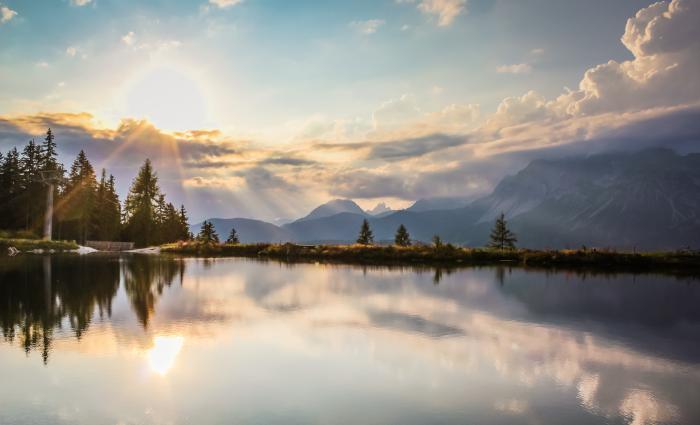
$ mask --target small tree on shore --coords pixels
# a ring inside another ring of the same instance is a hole
[[[489,247],[503,250],[504,249],[515,249],[515,242],[517,242],[516,235],[509,230],[503,213],[497,218],[490,235],[490,240]]]
[[[356,242],[363,245],[371,245],[374,241],[374,237],[369,225],[368,221],[365,219],[362,224],[358,238]]]
[[[410,246],[411,244],[410,236],[406,228],[402,223],[398,228],[395,237],[395,244],[399,246]]]
[[[202,224],[202,226],[197,238],[198,241],[209,244],[210,243],[219,243],[219,239],[218,235],[215,230],[213,224],[209,221],[205,220]]]
[[[438,235],[434,235],[432,239],[433,244],[436,249],[439,249],[443,247],[443,242],[440,236]]]
[[[231,228],[231,230],[228,237],[226,241],[227,244],[238,244],[239,242],[239,238],[235,228]]]

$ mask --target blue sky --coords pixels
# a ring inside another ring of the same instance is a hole
[[[623,123],[648,118],[697,102],[697,31],[692,28],[698,9],[698,0],[678,0],[652,5],[651,1],[471,0],[303,1],[244,0],[154,1],[97,0],[0,0],[0,115],[12,129],[0,142],[0,150],[41,132],[41,124],[71,127],[73,140],[66,140],[65,155],[70,157],[82,142],[99,164],[127,177],[139,155],[150,155],[163,137],[190,151],[193,145],[228,147],[223,154],[200,153],[178,160],[180,173],[162,172],[164,183],[176,197],[197,199],[222,216],[276,216],[300,213],[326,198],[352,196],[368,207],[383,200],[399,207],[432,193],[416,181],[391,190],[398,180],[410,180],[406,170],[427,174],[454,170],[434,192],[434,196],[461,196],[487,191],[506,171],[523,163],[508,159],[516,152],[541,152],[541,135],[511,140],[514,128],[547,131],[547,145],[560,145],[593,138]],[[421,145],[420,155],[392,161],[371,154],[378,143],[393,143],[401,147]],[[354,190],[367,182],[349,182],[352,172],[386,179],[386,192]],[[120,162],[118,154],[106,154],[99,142],[127,140],[134,156]],[[298,185],[310,179],[324,185],[300,194]],[[464,172],[468,165],[496,171],[476,176]],[[442,136],[455,137],[463,143],[441,144]],[[289,196],[288,206],[272,205],[281,197]],[[681,75],[691,88],[673,86]],[[297,165],[281,164],[282,157],[295,159]],[[208,130],[207,138],[191,130]],[[639,35],[649,28],[650,40]],[[86,133],[76,138],[76,127]]]

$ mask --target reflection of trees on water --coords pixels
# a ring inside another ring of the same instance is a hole
[[[88,328],[91,319],[97,308],[101,314],[111,314],[111,301],[116,293],[119,283],[119,272],[118,263],[95,258],[74,256],[57,258],[33,256],[24,256],[19,258],[5,259],[0,263],[0,321],[4,339],[11,342],[18,340],[27,353],[33,350],[41,350],[43,359],[47,361],[55,329],[62,329],[66,321],[76,337],[80,338]]]
[[[131,303],[133,311],[144,328],[148,326],[149,319],[154,312],[157,299],[162,293],[164,288],[171,285],[177,277],[182,284],[185,266],[183,261],[164,257],[144,255],[145,256],[136,256],[123,263],[124,286]]]
[[[157,297],[161,295],[164,287],[172,284],[177,276],[181,282],[184,271],[184,262],[176,260],[147,256],[136,256],[120,260],[120,257],[88,256],[22,256],[11,258],[3,258],[0,262],[0,326],[4,340],[11,342],[18,342],[28,354],[32,350],[41,351],[45,364],[48,360],[55,331],[68,327],[78,340],[84,335],[96,314],[100,317],[110,317],[112,312],[112,301],[117,293],[121,273],[123,273],[125,288],[134,312],[144,327],[153,313]]]

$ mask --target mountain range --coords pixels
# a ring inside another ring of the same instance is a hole
[[[497,215],[503,212],[519,240],[517,245],[530,248],[603,247],[648,250],[700,247],[700,154],[680,155],[669,149],[650,149],[632,153],[611,153],[551,160],[536,160],[514,175],[503,178],[490,194],[475,200],[464,198],[440,198],[420,200],[406,210],[386,211],[386,206],[375,211],[364,211],[352,200],[334,200],[316,208],[303,218],[280,226],[262,221],[241,218],[211,219],[222,238],[235,226],[242,242],[286,241],[303,242],[349,243],[355,240],[362,221],[367,218],[377,241],[391,241],[398,225],[405,224],[413,240],[429,241],[433,235],[440,235],[445,241],[472,246],[482,246],[487,243],[489,232]],[[196,234],[201,224],[191,226]]]

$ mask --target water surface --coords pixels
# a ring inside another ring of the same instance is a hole
[[[179,259],[151,256],[92,256],[0,257],[0,424],[549,424],[700,424],[700,283],[659,275],[552,273],[495,267],[448,270],[290,264],[239,259]]]

